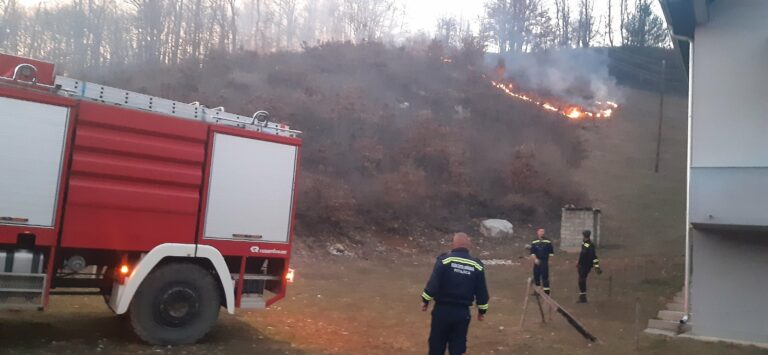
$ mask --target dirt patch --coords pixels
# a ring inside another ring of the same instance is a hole
[[[234,316],[223,315],[212,333],[199,345],[167,348],[144,345],[133,335],[124,319],[112,315],[97,297],[54,297],[51,309],[45,312],[0,313],[1,354],[81,354],[85,353],[146,354],[238,353],[305,354],[425,354],[430,317],[419,309],[419,296],[433,265],[434,256],[425,254],[399,254],[369,260],[339,256],[299,256],[294,264],[297,270],[297,281],[292,286],[286,299],[269,310],[241,312]],[[671,340],[643,336],[640,332],[648,319],[666,302],[664,295],[673,294],[680,282],[681,259],[603,258],[604,275],[590,278],[590,304],[574,305],[576,294],[575,254],[555,256],[552,266],[553,295],[600,339],[600,344],[589,344],[555,313],[544,325],[533,308],[529,306],[525,328],[519,328],[526,279],[531,272],[528,264],[487,266],[491,309],[485,322],[472,321],[469,341],[471,354],[663,354],[674,353],[721,354],[726,353],[759,354],[757,349],[718,344],[702,344],[688,340]],[[516,258],[512,246],[487,247],[476,252],[487,251],[490,258]],[[634,310],[638,304],[640,310],[638,318]]]

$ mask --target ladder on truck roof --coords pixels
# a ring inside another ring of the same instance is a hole
[[[60,94],[71,97],[88,99],[98,102],[164,114],[186,119],[222,124],[274,135],[289,137],[297,137],[301,132],[296,130],[292,130],[289,126],[269,121],[269,114],[265,111],[258,111],[251,117],[225,112],[224,107],[208,108],[196,102],[190,103],[185,103],[125,90],[61,76],[56,76],[54,85]]]

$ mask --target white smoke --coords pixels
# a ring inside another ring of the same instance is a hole
[[[623,94],[614,77],[610,76],[608,68],[609,60],[606,51],[598,49],[579,49],[564,49],[535,53],[523,53],[493,54],[488,56],[487,63],[495,68],[500,62],[499,57],[505,68],[502,79],[511,81],[518,85],[519,89],[535,92],[540,95],[551,96],[590,108],[597,101],[610,101],[622,103],[623,99]]]

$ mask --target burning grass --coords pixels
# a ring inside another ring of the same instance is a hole
[[[549,111],[556,112],[567,118],[572,120],[593,119],[606,119],[611,118],[614,113],[618,108],[618,104],[612,101],[595,101],[590,109],[584,107],[576,104],[564,103],[561,104],[555,103],[563,100],[552,98],[546,99],[534,94],[516,90],[515,85],[511,83],[504,83],[495,81],[491,81],[492,86],[498,89],[507,95]]]

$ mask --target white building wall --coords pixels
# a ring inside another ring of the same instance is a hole
[[[710,21],[697,27],[695,33],[692,142],[692,167],[768,167],[768,140],[765,135],[768,130],[768,0],[719,0],[710,4]]]
[[[768,344],[768,282],[768,236],[763,233],[746,233],[715,231],[693,231],[693,259],[691,294],[691,317],[692,331],[695,335]]]
[[[768,285],[765,281],[768,268],[768,198],[768,91],[768,0],[717,0],[710,4],[709,21],[695,28],[691,138],[690,221],[696,229],[691,232],[692,242],[691,322],[693,334],[702,336],[762,343],[768,343]],[[763,232],[741,232],[745,227]]]
[[[695,28],[693,76],[693,98],[691,130],[691,144],[690,219],[693,224],[755,226],[768,225],[768,214],[762,212],[768,209],[768,194],[764,182],[768,172],[768,81],[768,1],[756,0],[721,0],[711,3],[709,21]]]

